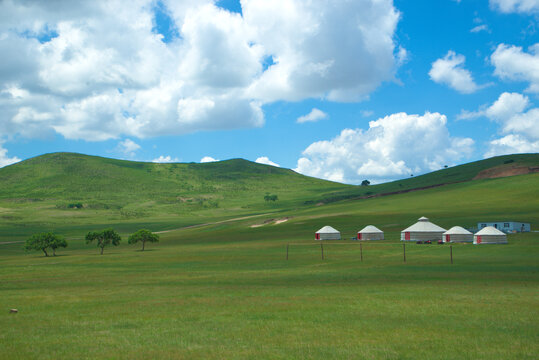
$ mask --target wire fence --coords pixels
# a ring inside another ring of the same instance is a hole
[[[304,246],[312,248],[316,247],[320,247],[320,254],[322,261],[328,256],[324,252],[324,245],[326,248],[326,250],[333,246],[337,246],[341,245],[346,246],[358,246],[359,248],[360,261],[363,262],[364,252],[365,251],[370,248],[374,248],[391,247],[395,248],[399,247],[402,248],[402,259],[403,263],[406,263],[407,257],[406,243],[399,244],[393,243],[369,243],[367,244],[362,242],[348,243],[344,243],[336,242],[326,243],[320,242],[320,244],[300,243],[287,243],[286,248],[286,260],[289,260],[291,253],[290,251],[291,247],[299,247]],[[449,244],[449,248],[447,251],[448,260],[450,264],[454,264],[453,253],[453,246]],[[424,249],[427,251],[434,246],[425,245],[420,249]],[[417,247],[414,247],[414,251],[418,249]],[[436,248],[441,249],[437,245]],[[447,246],[442,247],[447,249]]]

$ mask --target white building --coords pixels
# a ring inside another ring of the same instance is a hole
[[[401,241],[437,241],[442,240],[442,235],[447,230],[439,226],[430,222],[428,218],[424,217],[419,218],[417,223],[405,229],[401,233]]]
[[[341,235],[339,231],[330,226],[325,226],[319,230],[315,233],[315,240],[339,240],[341,239]]]
[[[507,244],[507,235],[503,232],[491,226],[487,226],[479,231],[474,235],[474,239],[473,244]]]
[[[453,242],[453,243],[458,242],[473,242],[474,238],[473,233],[459,226],[455,226],[443,233],[443,241],[444,243]]]
[[[486,227],[490,226],[495,228],[506,233],[519,232],[530,232],[531,230],[530,223],[517,222],[513,221],[497,221],[493,222],[479,222],[477,226],[479,230]]]
[[[384,239],[384,235],[383,231],[372,225],[369,225],[364,228],[358,232],[357,237],[358,240],[382,240]]]

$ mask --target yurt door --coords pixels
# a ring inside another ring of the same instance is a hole
[[[409,232],[405,232],[405,240],[410,240],[410,233]]]
[[[362,238],[362,234],[360,233],[359,232],[357,236],[358,240],[361,240]]]
[[[445,242],[450,242],[450,236],[448,233],[446,236]]]
[[[483,241],[482,240],[481,236],[477,236],[477,244],[479,244]]]

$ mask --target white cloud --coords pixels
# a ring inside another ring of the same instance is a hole
[[[173,158],[169,155],[165,156],[161,155],[159,157],[152,160],[152,162],[157,163],[170,163],[179,162],[179,159],[175,157],[176,158]]]
[[[539,42],[534,45],[530,46],[527,53],[523,51],[522,47],[512,46],[504,44],[499,45],[491,56],[491,61],[495,68],[494,74],[505,80],[523,81],[531,83],[526,91],[539,93]]]
[[[140,145],[129,139],[124,139],[126,140],[122,141],[118,144],[118,149],[123,153],[128,156],[133,157],[135,156],[135,152],[139,149],[140,149]]]
[[[535,153],[539,152],[539,140],[534,141],[530,141],[520,135],[516,134],[510,134],[498,139],[491,141],[489,145],[488,149],[484,155],[485,158],[501,155],[520,153]]]
[[[316,122],[320,120],[328,118],[328,114],[316,108],[313,108],[309,114],[302,116],[300,116],[297,120],[298,123],[311,122]]]
[[[353,183],[357,184],[366,179],[375,182],[385,181],[439,169],[446,165],[451,165],[471,154],[474,143],[472,139],[451,137],[446,126],[447,119],[445,115],[427,112],[423,116],[398,113],[370,122],[368,130],[358,129],[345,129],[337,136],[330,140],[315,142],[304,150],[303,157],[298,160],[296,171],[303,174],[340,182]]]
[[[393,37],[400,15],[390,0],[364,0],[332,2],[330,7],[326,2],[293,0],[243,0],[242,4],[243,16],[258,43],[262,45],[265,56],[273,58],[273,64],[254,81],[248,90],[257,97],[265,101],[284,100],[293,101],[311,97],[322,97],[337,101],[356,101],[364,98],[384,81],[393,80],[398,61]]]
[[[470,32],[475,33],[482,32],[480,31],[490,32],[488,25],[484,24],[480,24],[482,25],[478,25],[471,29]]]
[[[394,34],[400,15],[390,0],[359,0],[351,2],[337,2],[328,7],[326,2],[293,0],[242,0],[242,15],[225,11],[210,0],[163,1],[179,34],[169,43],[162,42],[163,36],[155,32],[155,0],[134,0],[127,6],[120,0],[74,2],[24,1],[0,1],[0,102],[0,134],[28,137],[42,136],[47,132],[56,132],[69,139],[96,141],[126,137],[144,137],[180,134],[206,130],[258,127],[264,124],[263,104],[277,100],[294,101],[310,98],[324,98],[337,101],[357,101],[365,98],[384,81],[393,81],[396,69],[406,57],[406,50],[395,43]]]
[[[490,6],[493,8],[498,10],[503,13],[535,13],[539,12],[539,0],[490,0]]]
[[[465,57],[450,50],[445,57],[437,60],[432,63],[432,67],[429,73],[430,78],[437,83],[445,84],[454,89],[462,93],[468,94],[477,91],[480,87],[475,83],[471,74],[468,70],[464,69],[463,65],[465,61]]]
[[[472,112],[466,112],[460,117],[473,118],[484,116],[500,125],[499,134],[506,135],[501,138],[495,139],[489,142],[487,150],[483,156],[487,157],[504,154],[531,152],[535,152],[539,150],[539,108],[532,108],[526,111],[530,107],[530,102],[528,97],[518,93],[513,93],[503,92],[493,104],[480,110]]]
[[[265,157],[260,157],[255,160],[256,163],[264,164],[273,166],[278,167],[280,167],[280,165],[272,161],[267,157],[263,156]]]
[[[485,110],[484,114],[488,117],[494,120],[499,120],[504,121],[519,113],[522,113],[529,105],[529,98],[518,93],[513,93],[503,92],[499,97],[494,103]]]
[[[8,157],[7,152],[8,152],[7,149],[6,149],[2,147],[2,143],[0,141],[0,168],[20,161],[22,160],[15,156],[13,157]]]
[[[220,160],[215,159],[212,157],[208,156],[204,156],[200,161],[200,163],[215,162]]]
[[[370,110],[361,110],[361,112],[360,112],[363,117],[369,117],[373,115],[374,113],[374,111]]]

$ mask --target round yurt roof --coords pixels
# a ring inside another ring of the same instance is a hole
[[[476,233],[475,235],[506,235],[505,233],[491,226],[486,226],[488,227],[485,227]]]
[[[472,233],[465,229],[459,226],[455,226],[453,227],[444,233],[444,235],[472,235]]]
[[[363,229],[358,232],[362,233],[383,233],[383,231],[382,231],[376,227],[372,225],[369,225],[363,228]]]
[[[324,227],[317,231],[317,233],[339,233],[339,231],[330,226],[324,226]]]
[[[419,218],[417,223],[403,230],[403,232],[444,232],[447,230],[445,229],[440,227],[430,222],[428,218],[424,217],[420,217],[422,218]]]

